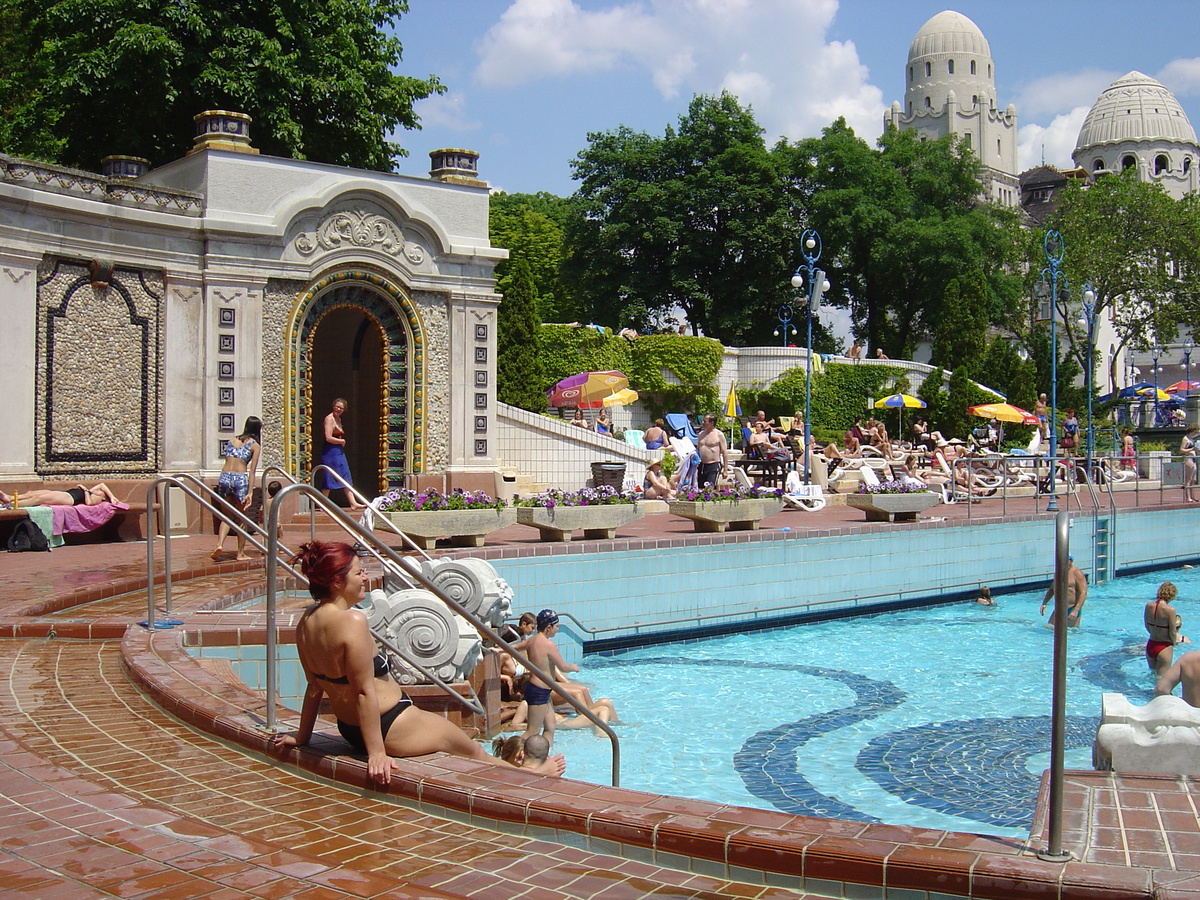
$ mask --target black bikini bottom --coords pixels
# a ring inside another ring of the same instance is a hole
[[[404,692],[401,699],[390,709],[380,716],[380,726],[381,734],[385,739],[391,726],[397,717],[405,710],[413,705],[412,699]],[[366,746],[360,727],[338,720],[337,727],[343,738],[359,752],[366,752]]]

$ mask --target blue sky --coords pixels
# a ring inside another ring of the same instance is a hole
[[[1044,161],[1066,168],[1086,111],[1109,83],[1133,69],[1157,78],[1175,93],[1195,127],[1200,125],[1200,4],[1192,0],[961,0],[625,0],[412,0],[396,31],[404,46],[403,73],[421,77],[436,73],[450,90],[417,105],[424,129],[394,136],[410,151],[400,171],[418,176],[428,173],[428,151],[443,147],[466,147],[480,152],[480,176],[495,188],[513,192],[573,193],[569,161],[587,145],[586,134],[624,126],[658,135],[685,111],[692,96],[729,89],[753,109],[767,139],[811,137],[841,114],[868,141],[879,137],[884,109],[903,97],[903,77],[909,44],[922,23],[945,8],[971,17],[987,37],[996,66],[998,103],[1018,105],[1022,169]]]

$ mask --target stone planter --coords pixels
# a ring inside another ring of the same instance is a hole
[[[1137,456],[1137,464],[1140,475],[1144,478],[1157,481],[1162,481],[1164,463],[1170,461],[1172,455],[1170,451],[1164,450],[1162,451],[1149,451],[1139,452]]]
[[[539,529],[541,541],[568,541],[575,530],[583,530],[585,539],[613,539],[616,529],[640,518],[644,513],[635,502],[591,506],[558,506],[548,509],[541,506],[516,508],[517,522]]]
[[[913,493],[885,494],[853,493],[846,496],[846,505],[864,511],[868,521],[912,521],[917,519],[920,513],[942,502],[941,495],[930,491],[922,491]]]
[[[774,498],[748,498],[735,501],[692,501],[682,500],[670,501],[668,507],[671,514],[693,520],[695,531],[704,533],[723,532],[727,529],[734,530],[756,530],[761,519],[778,512],[782,509],[782,501]]]
[[[512,508],[498,509],[477,509],[391,512],[383,514],[422,549],[433,549],[437,538],[449,538],[455,546],[472,547],[482,547],[486,534],[516,523],[516,510]]]

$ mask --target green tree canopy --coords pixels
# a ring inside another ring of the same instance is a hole
[[[563,254],[563,228],[570,215],[571,201],[544,192],[534,195],[497,192],[490,197],[490,235],[493,245],[510,250],[510,259],[497,266],[496,274],[501,292],[505,290],[512,265],[519,259],[524,259],[529,265],[539,302],[539,314],[543,322],[568,322],[578,318],[578,312],[559,280]]]
[[[647,330],[669,321],[674,311],[682,309],[693,328],[728,344],[765,339],[777,325],[776,309],[791,297],[786,249],[795,243],[797,231],[786,206],[773,161],[754,117],[726,92],[718,97],[696,96],[676,127],[659,138],[625,128],[588,135],[589,146],[573,162],[574,175],[582,183],[575,196],[580,208],[567,227],[567,274],[592,321]]]
[[[106,154],[141,155],[157,165],[180,157],[192,142],[194,115],[208,109],[233,109],[253,116],[252,141],[263,153],[392,172],[403,149],[386,138],[394,128],[419,128],[413,103],[443,89],[436,78],[418,79],[394,73],[403,47],[388,31],[408,9],[407,0],[343,0],[302,4],[281,0],[246,0],[230,3],[213,0],[112,0],[99,4],[82,0],[0,0],[0,19],[8,32],[0,62],[0,146],[6,152],[94,170]]]
[[[821,262],[831,282],[830,301],[850,310],[855,334],[894,357],[910,356],[918,337],[933,332],[942,316],[946,288],[952,279],[972,273],[981,278],[983,313],[986,322],[1004,322],[1021,294],[1021,282],[1009,273],[1022,247],[1016,214],[980,200],[979,163],[969,149],[952,137],[922,142],[914,132],[887,131],[873,150],[839,118],[818,137],[776,145],[774,152],[791,193],[795,217],[821,232],[825,249]]]
[[[1078,322],[1084,284],[1090,282],[1095,292],[1093,316],[1111,321],[1119,343],[1106,357],[1111,383],[1120,383],[1119,361],[1123,350],[1147,348],[1156,339],[1173,341],[1181,320],[1195,327],[1200,325],[1200,204],[1194,196],[1181,201],[1173,200],[1157,182],[1141,182],[1131,168],[1122,174],[1102,176],[1090,187],[1071,182],[1063,192],[1061,205],[1049,225],[1064,235],[1064,266],[1070,293],[1061,291],[1058,304],[1060,335],[1079,367],[1086,366],[1087,332]],[[1036,279],[1045,263],[1042,231],[1032,234],[1032,277]]]

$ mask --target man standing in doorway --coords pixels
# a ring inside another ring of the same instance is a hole
[[[727,442],[724,434],[716,428],[716,416],[709,414],[704,417],[697,447],[700,461],[698,479],[700,485],[716,484],[719,478],[728,475],[728,463]]]

